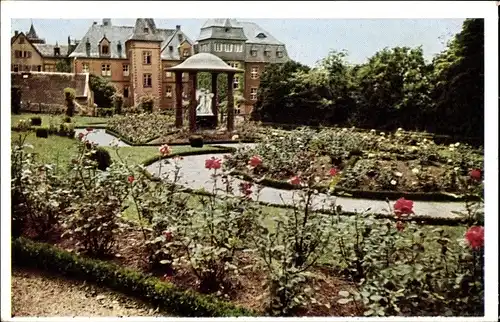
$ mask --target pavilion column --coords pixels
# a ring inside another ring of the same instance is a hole
[[[212,102],[212,111],[214,115],[215,119],[215,127],[217,127],[218,123],[218,104],[217,83],[218,73],[212,73],[211,86],[212,87],[211,92],[213,93]]]
[[[234,129],[234,102],[233,91],[234,73],[230,72],[229,72],[227,76],[228,83],[227,96],[227,128],[228,132],[232,132]]]
[[[175,120],[175,124],[176,128],[182,128],[183,124],[183,112],[182,110],[183,108],[182,104],[183,100],[182,95],[182,72],[175,72],[175,101],[176,107],[175,116],[176,114]]]
[[[195,132],[196,130],[196,106],[197,108],[196,91],[197,73],[195,72],[190,72],[189,74],[190,90],[190,96],[189,117],[189,124],[190,132]]]

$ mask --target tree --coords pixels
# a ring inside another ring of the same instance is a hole
[[[71,73],[72,70],[71,63],[70,59],[64,58],[65,59],[61,59],[56,62],[56,71],[58,72]]]
[[[433,59],[433,78],[434,88],[432,96],[436,103],[433,111],[435,116],[435,124],[432,130],[447,134],[464,136],[483,137],[484,133],[484,19],[468,19],[463,22],[462,30],[450,42],[447,49]]]
[[[293,103],[288,96],[292,91],[292,87],[290,81],[294,73],[301,71],[309,71],[309,67],[294,61],[290,61],[283,64],[275,64],[267,66],[262,74],[259,88],[257,94],[257,101],[254,106],[251,117],[252,119],[267,122],[295,122],[292,116],[287,115],[293,107]]]
[[[89,85],[94,94],[94,101],[97,106],[107,108],[111,107],[113,102],[113,96],[116,92],[116,88],[106,79],[100,76],[95,76],[97,75],[90,74],[89,81]]]
[[[351,121],[355,126],[370,128],[380,128],[390,130],[400,127],[417,130],[421,127],[422,118],[426,109],[431,104],[430,95],[430,77],[431,67],[425,63],[422,48],[395,47],[391,49],[386,48],[378,52],[364,64],[359,66],[355,70],[356,86],[355,95],[358,106],[351,117]]]

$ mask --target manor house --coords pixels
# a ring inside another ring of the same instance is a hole
[[[113,24],[111,19],[103,19],[100,23],[94,22],[80,41],[71,42],[69,37],[67,46],[47,45],[37,37],[33,24],[27,34],[16,32],[12,40],[12,71],[36,71],[55,72],[57,59],[65,59],[70,61],[72,73],[90,73],[108,78],[124,96],[126,105],[136,105],[144,95],[153,96],[155,100],[155,108],[166,109],[175,109],[175,79],[173,73],[166,71],[168,67],[174,66],[198,52],[207,52],[216,55],[233,67],[244,69],[244,73],[235,77],[233,88],[242,98],[241,103],[235,106],[235,114],[249,114],[256,99],[261,75],[267,64],[283,63],[289,60],[285,45],[255,23],[239,21],[232,19],[209,19],[204,24],[197,39],[193,40],[184,33],[179,25],[172,29],[163,29],[156,26],[154,19],[148,18],[138,18],[133,26],[118,26]],[[188,75],[184,74],[183,79],[184,97],[188,94]]]

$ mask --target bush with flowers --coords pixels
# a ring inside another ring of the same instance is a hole
[[[116,115],[108,121],[107,128],[124,138],[133,143],[142,144],[146,143],[163,135],[166,135],[174,130],[174,116],[157,113],[141,113],[143,114]]]

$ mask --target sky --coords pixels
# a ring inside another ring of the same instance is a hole
[[[251,19],[279,40],[285,44],[290,58],[307,65],[312,66],[327,55],[332,50],[348,50],[348,60],[353,63],[362,63],[379,50],[388,47],[403,46],[416,47],[421,45],[427,59],[431,59],[434,55],[445,49],[447,41],[460,31],[464,19],[448,19]],[[60,44],[66,44],[68,36],[74,39],[82,39],[94,20],[101,23],[102,18],[94,19],[33,19],[33,23],[39,37],[54,45],[57,40]],[[207,19],[154,19],[158,27],[172,29],[177,25],[181,25],[181,29],[193,40],[197,39],[201,27]],[[12,34],[17,30],[27,32],[31,23],[31,19],[12,19]],[[112,19],[112,24],[134,26],[135,19]],[[248,21],[250,19],[241,19],[237,20]]]

